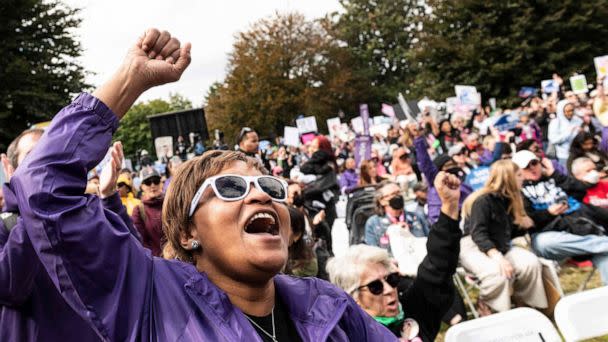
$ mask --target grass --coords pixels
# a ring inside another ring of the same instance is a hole
[[[591,269],[587,267],[583,268],[579,268],[566,265],[560,270],[559,277],[562,288],[565,294],[576,292],[578,288],[587,278]],[[600,279],[599,273],[597,270],[586,287],[590,289],[602,286]],[[439,342],[443,342],[445,337],[445,333],[449,327],[445,324],[442,324],[442,329],[436,339]],[[608,342],[608,335],[591,339],[584,341],[591,342]],[[472,289],[468,292],[474,303],[476,302],[478,295],[477,289]]]

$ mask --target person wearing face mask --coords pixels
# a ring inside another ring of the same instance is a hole
[[[345,253],[329,260],[327,267],[331,282],[346,291],[362,309],[404,341],[414,342],[427,341],[434,341],[441,326],[441,318],[449,309],[454,297],[452,278],[456,268],[460,248],[459,243],[462,234],[458,226],[458,212],[459,182],[457,178],[444,172],[437,174],[435,186],[440,195],[442,204],[440,218],[430,231],[427,244],[427,254],[418,268],[418,274],[410,287],[402,292],[400,284],[402,278],[386,249],[362,244],[350,246]],[[388,184],[386,190],[388,195],[397,194],[396,189]],[[358,337],[356,341],[365,341],[364,337]]]
[[[590,158],[584,157],[576,158],[572,163],[572,173],[574,177],[580,181],[590,185],[583,200],[584,203],[604,208],[608,208],[608,181],[600,179],[600,173],[596,169],[596,164]]]
[[[368,218],[365,225],[365,243],[369,245],[376,246],[386,249],[390,252],[390,243],[387,231],[388,227],[395,224],[410,231],[414,236],[419,237],[428,236],[429,230],[425,219],[418,214],[413,212],[406,212],[404,209],[404,200],[399,186],[394,183],[387,183],[377,190],[375,198],[376,214]]]

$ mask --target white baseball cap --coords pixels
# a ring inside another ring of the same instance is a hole
[[[532,160],[539,160],[537,156],[532,152],[527,150],[522,150],[517,152],[513,155],[511,160],[521,169],[525,169],[529,164]]]

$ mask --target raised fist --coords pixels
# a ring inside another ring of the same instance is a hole
[[[458,206],[460,195],[460,180],[456,176],[443,171],[441,171],[436,175],[434,182],[434,186],[439,196],[442,203],[441,211],[455,219],[458,217]]]
[[[179,79],[190,63],[191,59],[190,51],[192,46],[188,42],[182,46],[179,40],[171,36],[169,32],[151,28],[146,31],[130,49],[124,62],[124,67],[126,67],[129,75],[136,86],[141,87],[140,90],[144,91],[152,87],[179,80]]]

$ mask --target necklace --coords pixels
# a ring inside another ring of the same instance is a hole
[[[246,318],[262,332],[272,339],[275,342],[279,342],[276,338],[275,324],[274,317],[274,307],[273,307],[271,312],[272,326],[272,335],[269,333],[254,321],[249,317],[250,316],[245,315]]]

